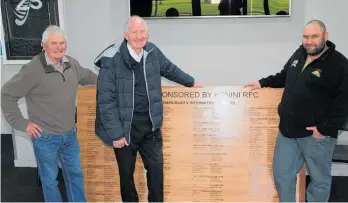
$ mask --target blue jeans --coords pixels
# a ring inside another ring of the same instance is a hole
[[[44,198],[46,202],[62,202],[61,194],[58,188],[58,183],[57,179],[58,173],[58,158],[62,167],[62,169],[69,202],[86,202],[86,199],[84,190],[83,173],[80,164],[80,149],[76,133],[76,128],[73,128],[72,130],[62,135],[57,135],[45,132],[42,132],[40,138],[32,139],[38,168],[39,174],[41,180]]]
[[[307,201],[312,202],[327,202],[330,195],[332,177],[331,176],[331,169],[333,153],[338,139],[327,136],[321,140],[312,136],[301,138],[288,138],[279,133],[276,140],[275,150],[274,152],[273,169],[274,179],[280,201],[283,202],[296,202],[296,192],[297,174],[305,163],[309,176],[310,174],[311,181],[307,188],[306,195]]]

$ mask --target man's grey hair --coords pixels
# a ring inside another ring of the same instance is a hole
[[[322,21],[315,19],[310,21],[306,24],[306,26],[312,24],[318,24],[323,33],[327,32],[326,31],[326,26],[325,25]]]
[[[124,32],[126,32],[126,34],[129,30],[129,26],[130,22],[132,22],[134,20],[140,20],[142,24],[143,23],[147,32],[149,29],[148,30],[148,26],[145,20],[139,16],[135,15],[134,15],[130,17],[125,24],[125,28]]]
[[[48,27],[47,27],[43,33],[42,36],[42,42],[46,43],[48,40],[50,34],[52,33],[56,33],[64,35],[65,42],[67,40],[66,35],[63,29],[56,25],[52,25]]]

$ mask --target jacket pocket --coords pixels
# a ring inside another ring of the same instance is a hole
[[[309,81],[308,79],[307,84],[309,87],[310,88],[318,89],[321,91],[326,90],[330,91],[333,89],[334,89],[335,84],[334,83],[332,80],[322,75],[318,74],[316,74],[318,73],[314,71],[312,72],[311,73],[309,77]]]

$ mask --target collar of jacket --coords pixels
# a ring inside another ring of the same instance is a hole
[[[54,66],[48,65],[47,64],[44,53],[46,52],[42,51],[39,55],[40,61],[42,63],[45,73],[59,72],[53,67]],[[71,67],[71,66],[70,62],[64,62],[63,71],[70,67]]]
[[[127,45],[127,41],[128,40],[124,39],[120,47],[119,48],[119,52],[125,63],[126,63],[128,68],[131,68],[130,62],[131,58],[129,57],[131,57],[128,50]],[[152,44],[148,42],[144,45],[146,46],[143,48],[144,50],[143,58],[144,62],[147,56],[153,49],[154,48]]]
[[[335,49],[335,44],[332,42],[328,40],[326,42],[326,46],[329,48],[316,60],[326,60],[328,56],[330,56]],[[304,57],[307,57],[307,54],[305,48],[304,49],[303,45],[300,46],[303,56],[304,54]]]

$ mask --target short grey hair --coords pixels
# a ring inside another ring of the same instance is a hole
[[[129,26],[130,22],[132,22],[134,20],[140,20],[142,24],[143,23],[147,32],[149,29],[148,30],[148,26],[145,20],[139,16],[135,15],[134,15],[130,17],[125,24],[125,28],[124,32],[128,32],[129,30]]]
[[[306,24],[306,26],[312,24],[318,24],[323,33],[327,32],[326,31],[326,26],[325,25],[322,21],[315,19],[310,21]]]
[[[66,35],[63,29],[56,25],[50,25],[52,26],[48,26],[45,30],[42,35],[42,42],[46,43],[48,40],[50,34],[53,33],[58,33],[64,35],[65,42],[67,40]]]

